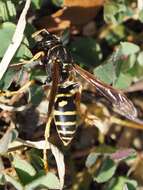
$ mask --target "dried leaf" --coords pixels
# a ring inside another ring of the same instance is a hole
[[[64,8],[59,10],[55,13],[50,16],[43,17],[43,18],[38,21],[36,23],[38,27],[46,28],[50,31],[54,32],[55,31],[59,31],[74,25],[76,25],[80,26],[85,24],[94,19],[97,13],[97,8],[98,8],[103,5],[104,0],[91,0],[93,1],[87,0],[73,0],[75,1],[69,0],[65,0],[63,6],[64,4]]]
[[[13,139],[17,136],[17,132],[16,131],[13,127],[12,125],[6,132],[2,138],[0,140],[0,154],[2,155],[6,153],[8,149],[9,143],[12,142]]]
[[[89,0],[64,0],[63,5],[68,7],[77,6],[85,7],[85,8],[89,7],[93,7],[102,6],[104,2],[104,0],[91,0],[93,1]]]

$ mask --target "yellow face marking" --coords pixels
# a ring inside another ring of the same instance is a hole
[[[54,115],[76,115],[77,113],[77,111],[68,111],[64,112],[55,110],[54,113]]]
[[[60,103],[59,101],[59,106],[61,107],[65,107],[63,106],[67,105],[68,102],[66,101],[61,101]]]
[[[70,126],[75,125],[77,124],[76,120],[75,122],[59,122],[61,121],[57,122],[59,121],[55,122],[56,125],[65,126],[69,126],[72,125]]]

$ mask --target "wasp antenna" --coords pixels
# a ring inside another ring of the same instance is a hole
[[[48,34],[51,34],[45,29],[46,28],[42,29],[33,33],[32,36],[32,38],[34,38],[41,33],[44,32]]]

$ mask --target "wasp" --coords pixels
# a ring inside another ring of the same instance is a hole
[[[49,96],[49,102],[47,122],[49,126],[53,118],[57,131],[64,145],[68,145],[71,141],[76,131],[77,125],[77,114],[81,91],[80,84],[75,80],[77,74],[78,74],[96,88],[96,92],[98,92],[111,102],[118,112],[122,115],[131,120],[135,120],[137,116],[137,112],[132,102],[124,95],[122,91],[115,89],[111,86],[104,83],[99,80],[92,74],[82,68],[75,63],[70,53],[67,49],[63,44],[60,38],[55,35],[50,34],[46,29],[37,32],[36,35],[41,34],[41,40],[37,41],[34,48],[34,52],[40,60],[45,67],[48,75],[47,80],[51,86]]]

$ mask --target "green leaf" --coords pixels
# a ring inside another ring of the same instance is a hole
[[[8,183],[12,184],[17,190],[23,190],[23,187],[17,180],[10,176],[6,174],[0,174],[0,184],[6,185],[4,184]]]
[[[13,68],[9,68],[6,72],[3,77],[0,81],[0,89],[3,90],[7,90],[10,86],[14,79],[17,73],[17,70]]]
[[[59,7],[62,7],[64,2],[64,0],[52,0],[53,4]]]
[[[14,168],[15,168],[16,171],[18,175],[20,180],[23,184],[27,184],[27,183],[31,182],[34,177],[36,173],[36,171],[31,164],[26,161],[27,160],[22,160],[20,157],[16,156],[14,156],[13,159],[12,163]]]
[[[26,27],[24,33],[26,37],[26,38],[28,41],[28,48],[29,46],[31,50],[35,45],[35,41],[33,37],[32,36],[33,33],[36,32],[36,29],[32,24],[28,23],[27,22]]]
[[[140,48],[139,46],[133,43],[127,42],[121,42],[121,50],[123,55],[128,55],[126,56],[139,52]]]
[[[105,1],[104,8],[104,19],[107,23],[111,23],[109,22],[116,24],[116,23],[120,23],[123,19],[124,16],[127,11],[127,9],[125,5],[124,1],[118,1],[116,2],[112,0],[107,0],[109,1]]]
[[[40,9],[41,6],[43,1],[41,0],[32,0],[32,5],[34,5],[35,9]]]
[[[140,66],[143,66],[143,51],[139,53],[137,59],[138,62]]]
[[[62,34],[61,38],[60,38],[64,46],[65,46],[69,43],[70,37],[70,30],[69,29],[65,29]]]
[[[113,86],[116,81],[121,71],[121,67],[123,60],[122,62],[121,56],[120,49],[119,49],[112,53],[112,54],[103,64],[99,66],[94,69],[94,73],[97,77],[98,78],[104,82],[109,84],[113,84]]]
[[[1,155],[5,154],[8,150],[9,145],[15,138],[16,140],[16,138],[18,135],[17,131],[14,129],[8,129],[1,139],[0,140],[0,155]]]
[[[135,55],[137,54],[131,54],[131,55],[127,57],[127,59],[122,62],[121,71],[121,72],[126,73],[132,68],[133,68],[134,64],[135,66],[137,56]]]
[[[42,87],[38,85],[32,85],[30,88],[29,101],[32,102],[33,105],[38,105],[41,101],[44,95]]]
[[[27,59],[25,60],[32,58],[32,56],[33,56],[31,52],[28,48],[27,45],[23,44],[21,44],[20,47],[16,53],[14,57],[14,61],[18,61],[17,62],[21,59]]]
[[[48,76],[47,75],[46,70],[42,69],[44,70],[40,69],[37,69],[39,68],[35,69],[34,68],[32,69],[30,68],[34,67],[34,64],[32,63],[30,64],[25,65],[25,68],[27,68],[31,69],[30,78],[30,80],[36,80],[42,83],[45,83],[47,79]]]
[[[47,172],[47,175],[40,177],[32,181],[32,182],[25,186],[25,190],[34,190],[35,188],[41,186],[39,187],[43,186],[46,187],[50,189],[60,189],[60,184],[58,179],[54,174],[49,172],[48,174]]]
[[[116,71],[115,66],[113,62],[108,62],[110,63],[104,64],[99,66],[94,69],[94,75],[99,79],[104,82],[108,84],[111,84],[115,82],[116,78]]]
[[[29,155],[30,159],[31,162],[34,167],[34,169],[35,167],[37,171],[38,169],[38,171],[43,169],[44,165],[43,160],[41,153],[42,152],[37,149],[30,149],[28,152],[28,157]]]
[[[142,9],[139,13],[139,19],[143,24],[143,11]]]
[[[114,174],[116,170],[117,166],[113,160],[109,158],[105,159],[100,168],[98,172],[93,177],[94,180],[99,183],[103,183],[109,180]]]
[[[119,77],[117,79],[115,84],[114,85],[115,87],[120,89],[124,89],[130,86],[132,82],[132,78],[133,79],[131,75],[122,73],[120,73]]]
[[[6,0],[8,1],[0,1],[0,17],[1,17],[3,21],[8,21],[13,20],[14,17],[15,19],[16,13],[16,8],[14,4],[11,0]]]
[[[6,22],[0,25],[0,38],[1,44],[2,44],[4,45],[0,46],[0,57],[4,57],[3,56],[8,46],[11,42],[12,37],[16,27],[15,24],[14,24],[10,22]]]
[[[135,180],[131,180],[126,177],[120,176],[116,178],[114,178],[112,179],[108,186],[106,186],[106,189],[109,190],[122,190],[120,189],[124,190],[125,189],[125,185],[128,189],[129,190],[136,190],[137,188],[137,182]]]
[[[102,55],[101,50],[99,45],[96,41],[95,39],[91,38],[86,38],[82,37],[84,38],[79,38],[72,42],[69,47],[70,50],[76,63],[79,63],[90,68],[93,66],[98,65],[102,57]]]
[[[87,168],[92,167],[96,162],[99,155],[98,154],[93,152],[94,153],[90,153],[87,158],[86,163],[85,163]]]
[[[129,33],[129,32],[126,27],[122,24],[118,25],[114,25],[116,26],[112,27],[111,32],[109,29],[109,31],[105,37],[106,40],[110,46],[116,45],[120,41],[124,39],[125,39],[125,38]]]
[[[14,24],[10,22],[6,22],[2,24],[1,23],[0,34],[0,38],[1,44],[2,44],[4,45],[0,46],[0,58],[2,58],[9,45],[11,42],[16,27],[15,24]],[[32,56],[32,55],[31,51],[26,47],[29,46],[28,40],[25,37],[21,45],[15,55],[14,59],[17,61],[19,61],[21,59],[25,59],[26,57],[31,58]]]

